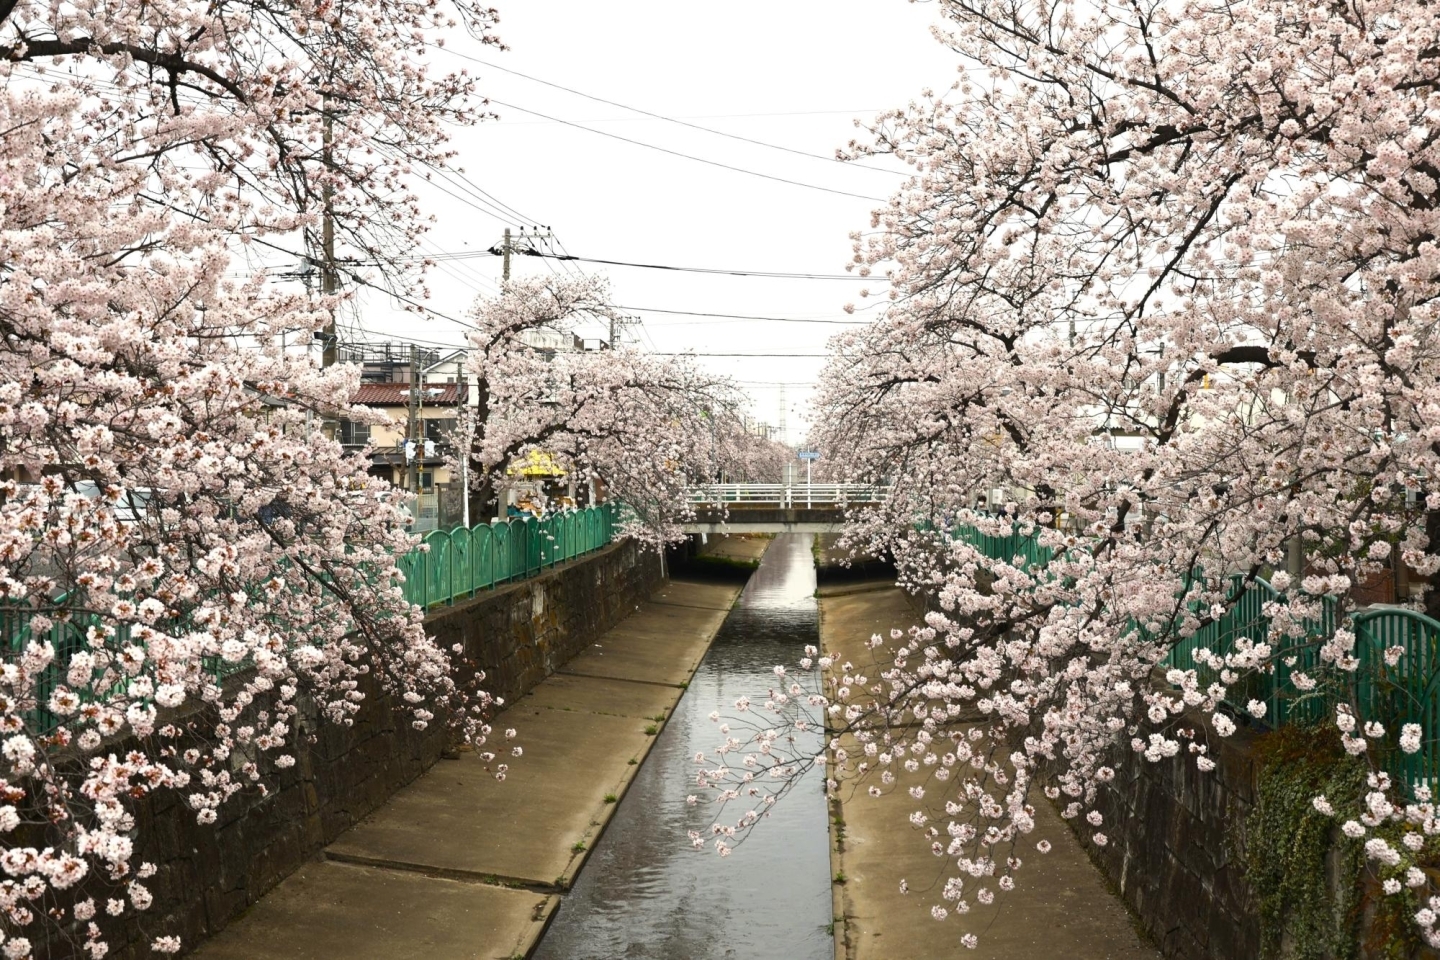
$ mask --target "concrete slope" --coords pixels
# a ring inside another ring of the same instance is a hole
[[[988,908],[973,902],[970,914],[937,922],[930,917],[929,905],[939,902],[942,862],[932,855],[929,841],[907,821],[912,810],[928,804],[940,823],[945,821],[941,791],[933,789],[922,804],[901,790],[873,800],[862,790],[841,800],[831,825],[833,869],[842,882],[835,885],[836,960],[925,960],[963,956],[980,960],[1158,960],[1160,954],[1142,938],[1127,911],[1052,806],[1037,792],[1035,800],[1037,827],[1016,852],[1024,861],[1014,889]],[[860,665],[874,662],[865,644],[872,635],[917,623],[917,613],[900,589],[852,589],[844,595],[820,598],[820,634],[824,651]],[[969,931],[980,937],[977,950],[966,950],[958,939]],[[1034,843],[1047,838],[1054,847],[1048,855],[1038,854]],[[902,878],[909,883],[909,894],[899,891]]]
[[[516,727],[525,756],[512,760],[503,784],[472,753],[438,764],[326,850],[326,859],[308,865],[269,893],[239,921],[202,946],[195,955],[206,960],[398,960],[486,960],[528,956],[566,889],[577,873],[642,761],[739,593],[740,585],[670,582],[593,647],[506,710],[494,723],[501,742],[505,727]]]

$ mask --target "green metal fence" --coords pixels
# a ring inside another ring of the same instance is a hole
[[[1355,675],[1359,720],[1384,723],[1388,735],[1380,742],[1380,761],[1392,777],[1413,787],[1424,783],[1434,789],[1440,785],[1440,746],[1435,735],[1440,732],[1440,622],[1417,612],[1401,609],[1381,609],[1358,612],[1350,620],[1356,636],[1356,657],[1362,662]],[[1418,753],[1405,754],[1394,744],[1403,723],[1419,723],[1425,738]],[[1400,648],[1400,654],[1392,665],[1384,656],[1390,648]]]
[[[433,532],[424,536],[423,547],[403,556],[397,564],[406,578],[403,588],[406,599],[424,608],[451,603],[506,581],[532,576],[544,569],[603,547],[613,541],[617,520],[617,507],[608,504],[580,510],[561,512],[539,520],[527,518]]]
[[[1270,667],[1246,674],[1238,683],[1228,684],[1226,702],[1237,710],[1245,710],[1251,699],[1267,704],[1266,722],[1274,726],[1295,722],[1315,723],[1326,716],[1334,704],[1323,697],[1296,687],[1293,679],[1297,671],[1313,677],[1319,667],[1318,648],[1321,640],[1334,632],[1335,606],[1333,599],[1324,598],[1320,618],[1301,622],[1297,637],[1282,630],[1272,635],[1272,620],[1266,612],[1267,605],[1286,601],[1263,577],[1247,582],[1244,576],[1231,575],[1224,614],[1190,635],[1179,639],[1170,649],[1163,663],[1172,668],[1195,669],[1202,689],[1220,681],[1219,672],[1194,660],[1195,651],[1205,648],[1223,657],[1237,651],[1237,641],[1244,639],[1271,644]]]
[[[63,681],[64,671],[74,654],[91,646],[86,632],[90,626],[100,626],[98,618],[91,616],[68,619],[55,619],[47,629],[38,632],[33,628],[31,611],[0,606],[0,643],[4,643],[5,660],[19,660],[29,643],[49,641],[55,651],[55,657],[38,679],[36,685],[36,708],[25,713],[33,728],[48,732],[58,726],[60,719],[46,707],[51,695]],[[129,625],[120,625],[116,645],[128,643]],[[88,688],[75,691],[85,701],[91,700]],[[58,607],[66,602],[69,594],[62,594],[55,602]],[[122,691],[126,680],[120,679]]]
[[[984,534],[974,527],[960,526],[952,529],[952,536],[977,548],[987,558],[1001,561],[1026,570],[1047,565],[1053,557],[1053,550],[1040,544],[1037,531],[1022,533],[1017,525],[1009,535],[999,536]]]
[[[614,539],[618,509],[610,504],[556,514],[542,520],[520,519],[428,534],[423,542],[426,549],[414,549],[396,562],[406,579],[403,588],[406,599],[425,608],[450,603],[509,580],[531,576],[551,566],[605,546]],[[73,615],[64,612],[68,596],[61,594],[47,606],[55,610],[54,621],[43,632],[34,630],[34,611],[0,604],[0,652],[7,661],[17,660],[32,641],[50,641],[56,656],[37,683],[37,706],[26,715],[32,731],[52,732],[61,722],[45,706],[75,654],[92,646],[88,634],[89,628],[106,629],[106,622],[96,614]],[[231,663],[218,658],[206,658],[204,668],[217,680],[245,668],[245,663]],[[115,649],[130,643],[130,624],[118,624],[116,635],[106,646]],[[75,690],[84,702],[92,699],[92,691],[87,688]],[[105,696],[119,691],[112,687]]]
[[[1398,607],[1355,612],[1347,621],[1355,636],[1355,657],[1361,662],[1353,677],[1353,694],[1359,722],[1380,722],[1388,735],[1376,743],[1377,761],[1397,782],[1440,790],[1440,622],[1414,611]],[[1301,623],[1299,631],[1273,631],[1267,606],[1286,600],[1264,579],[1247,580],[1238,574],[1230,578],[1225,614],[1173,645],[1161,665],[1195,670],[1202,689],[1219,680],[1218,672],[1193,660],[1196,650],[1207,649],[1223,657],[1236,651],[1240,639],[1271,644],[1270,666],[1249,673],[1237,683],[1227,685],[1226,703],[1241,712],[1252,698],[1268,705],[1265,720],[1271,727],[1295,723],[1313,724],[1333,715],[1337,690],[1303,691],[1294,686],[1297,671],[1314,677],[1319,667],[1318,647],[1336,631],[1336,605],[1330,597],[1323,600],[1319,617]],[[976,547],[986,558],[1030,569],[1049,562],[1054,553],[1038,543],[1038,532],[999,537],[983,535],[972,527],[955,529],[953,536]],[[1407,754],[1396,747],[1397,734],[1405,723],[1419,723],[1426,739],[1417,753]]]

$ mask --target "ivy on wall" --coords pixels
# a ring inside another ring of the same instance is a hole
[[[1338,827],[1349,820],[1359,820],[1364,812],[1357,801],[1344,808],[1335,798],[1360,798],[1368,792],[1369,766],[1342,751],[1334,725],[1323,727],[1286,726],[1256,740],[1257,802],[1243,824],[1242,860],[1249,885],[1258,902],[1263,960],[1354,960],[1361,955],[1362,938],[1367,959],[1404,960],[1419,947],[1408,917],[1420,904],[1407,888],[1397,895],[1378,895],[1378,889],[1366,884],[1367,871],[1362,841],[1347,837]],[[1432,840],[1425,847],[1375,879],[1396,879],[1411,866],[1427,866],[1437,854]],[[1320,814],[1313,802],[1320,794],[1332,800],[1335,815]],[[1397,826],[1388,838],[1395,849],[1407,849],[1399,842],[1404,828]]]
[[[1362,796],[1367,768],[1341,751],[1338,739],[1317,729],[1289,725],[1259,739],[1255,745],[1258,769],[1256,803],[1244,824],[1243,861],[1248,882],[1258,900],[1262,955],[1267,960],[1284,955],[1295,960],[1352,960],[1359,952],[1363,850],[1359,841],[1348,839],[1338,829],[1337,818],[1319,813],[1312,802],[1316,796],[1349,797]]]

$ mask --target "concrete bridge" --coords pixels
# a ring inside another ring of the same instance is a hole
[[[695,507],[695,519],[683,526],[686,533],[724,534],[729,533],[838,533],[848,510],[875,505],[884,501],[889,492],[887,487],[857,484],[817,483],[782,484],[748,484],[710,484],[690,489],[690,501]]]

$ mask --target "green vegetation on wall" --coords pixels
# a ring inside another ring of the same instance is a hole
[[[1314,797],[1355,797],[1363,794],[1366,768],[1341,750],[1337,739],[1317,729],[1294,726],[1279,729],[1256,742],[1258,773],[1256,805],[1245,822],[1244,862],[1247,879],[1259,902],[1262,954],[1266,960],[1279,956],[1282,942],[1287,946],[1286,955],[1297,960],[1347,960],[1357,955],[1363,854],[1362,844],[1339,833],[1337,819],[1315,810]]]
[[[1255,743],[1258,767],[1256,804],[1244,822],[1243,862],[1248,882],[1258,901],[1263,960],[1354,960],[1360,953],[1362,935],[1369,957],[1399,960],[1410,957],[1417,946],[1408,916],[1420,906],[1408,888],[1398,895],[1382,895],[1367,886],[1363,839],[1348,838],[1338,827],[1362,814],[1358,800],[1368,792],[1369,767],[1361,760],[1344,754],[1334,727],[1286,726],[1263,737]],[[1413,855],[1400,841],[1405,827],[1395,824],[1365,834],[1383,837],[1407,855],[1402,863],[1384,871],[1379,880],[1402,876],[1411,865],[1425,865],[1435,854],[1432,843]],[[1334,805],[1334,816],[1319,813],[1313,801],[1322,794]]]

